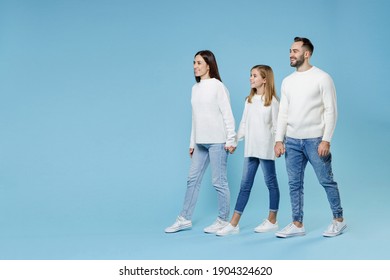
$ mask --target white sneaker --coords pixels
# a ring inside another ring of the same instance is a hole
[[[294,223],[291,223],[288,225],[280,231],[276,232],[275,236],[283,238],[298,236],[302,236],[305,235],[305,229],[303,226],[300,228],[296,227]]]
[[[268,219],[265,219],[261,224],[254,229],[255,232],[259,233],[263,233],[277,230],[278,228],[278,223],[276,222],[275,224],[271,223]]]
[[[210,233],[214,234],[218,231],[226,226],[229,222],[221,220],[220,218],[217,218],[215,222],[211,225],[203,229],[205,233]]]
[[[238,234],[239,232],[239,225],[238,225],[235,227],[229,223],[225,226],[225,227],[217,231],[216,234],[218,236],[224,236],[234,234]]]
[[[189,220],[188,220],[181,216],[180,217],[179,215],[174,224],[169,227],[168,226],[165,230],[166,233],[172,233],[187,229],[191,228],[192,226],[192,222]]]
[[[329,225],[327,229],[323,234],[324,237],[333,237],[342,234],[345,229],[346,229],[347,225],[345,221],[340,222],[336,220],[333,220],[331,224]]]

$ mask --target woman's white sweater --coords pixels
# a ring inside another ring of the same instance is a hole
[[[192,87],[192,95],[191,99],[192,109],[192,128],[190,142],[190,148],[194,148],[196,144],[207,144],[226,143],[226,146],[236,146],[235,139],[235,122],[232,111],[229,98],[229,92],[222,82],[214,78],[201,80]]]

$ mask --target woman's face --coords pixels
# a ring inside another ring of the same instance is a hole
[[[250,82],[251,88],[255,88],[258,89],[265,85],[266,81],[260,74],[260,71],[257,69],[252,69],[251,72],[250,78]]]
[[[209,67],[201,55],[197,55],[194,59],[194,66],[193,64],[194,70],[194,74],[195,76],[200,78],[201,79],[205,79],[210,78],[209,73]]]

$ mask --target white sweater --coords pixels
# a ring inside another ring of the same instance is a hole
[[[245,107],[239,129],[237,135],[238,141],[245,137],[245,146],[244,157],[254,157],[262,159],[275,160],[274,146],[278,112],[279,107],[279,103],[276,98],[273,98],[270,106],[265,107],[261,96],[255,95],[252,99],[252,103],[245,102]]]
[[[296,71],[285,78],[282,83],[281,92],[281,98],[279,111],[276,137],[275,141],[284,141],[285,136],[298,139],[304,139],[322,137],[322,140],[330,142],[336,125],[337,115],[336,92],[332,78],[325,72],[314,66],[308,70],[303,72]]]
[[[194,148],[196,144],[207,144],[226,143],[226,146],[236,146],[235,139],[235,122],[232,111],[229,98],[229,92],[222,82],[214,78],[202,80],[192,87],[192,96],[191,100],[192,108],[192,128],[190,142],[190,148]]]

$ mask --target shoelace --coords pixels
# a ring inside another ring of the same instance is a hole
[[[335,232],[339,231],[339,225],[336,220],[335,222],[334,220],[333,225],[333,231]]]
[[[294,224],[292,223],[287,226],[289,228],[285,228],[287,229],[282,231],[286,232],[290,232],[293,228]]]

